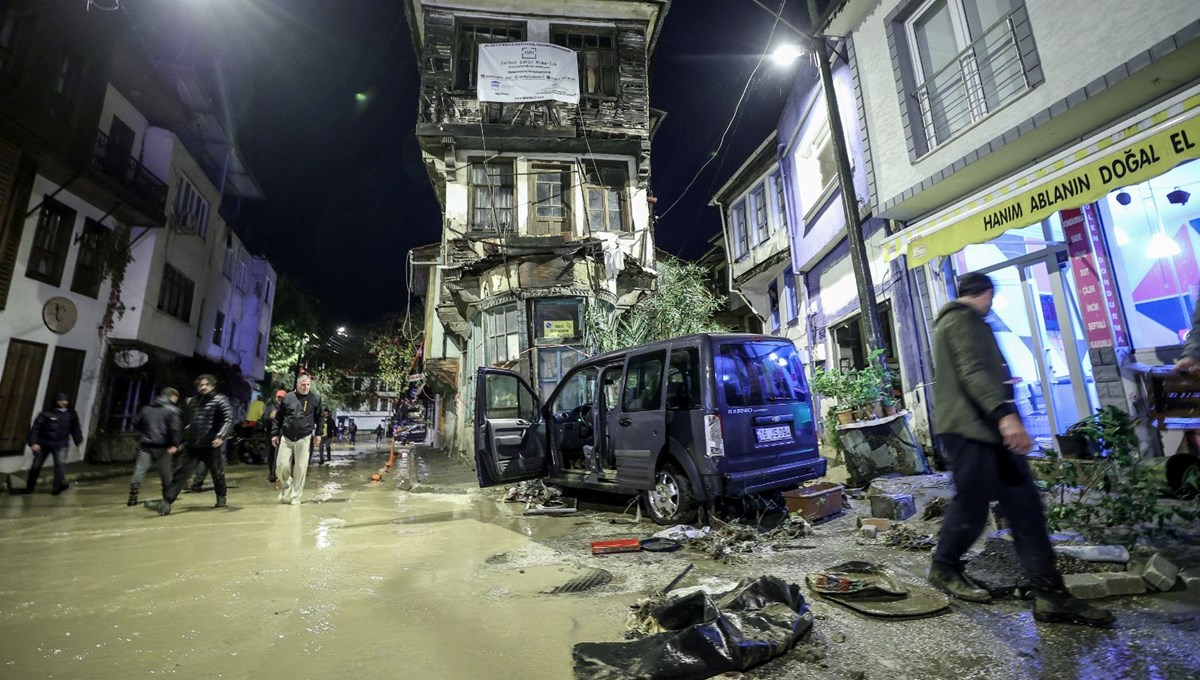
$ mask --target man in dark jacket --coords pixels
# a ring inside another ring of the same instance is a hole
[[[297,380],[296,389],[284,397],[277,412],[273,430],[272,446],[278,447],[276,466],[276,476],[280,481],[281,487],[278,498],[279,503],[298,505],[303,489],[312,446],[320,446],[321,438],[319,429],[323,423],[322,416],[323,410],[321,397],[311,391],[311,377],[302,373]]]
[[[27,476],[26,487],[17,493],[32,493],[41,470],[47,457],[52,456],[54,471],[52,494],[57,495],[68,489],[70,484],[65,480],[65,465],[71,440],[78,446],[82,443],[82,435],[78,416],[75,410],[71,408],[68,394],[58,393],[55,397],[55,405],[42,411],[35,420],[28,434],[27,442],[34,454],[33,460]]]
[[[131,478],[128,506],[137,505],[140,486],[146,473],[153,464],[157,467],[161,479],[163,495],[167,496],[167,488],[172,476],[172,458],[182,441],[182,425],[180,411],[176,405],[179,399],[179,392],[173,388],[169,387],[163,389],[155,402],[143,407],[133,422],[133,427],[139,434],[139,446],[133,474]]]
[[[221,450],[234,425],[231,405],[225,396],[216,392],[216,377],[206,374],[200,376],[196,382],[197,396],[188,402],[183,434],[184,446],[174,473],[161,501],[157,505],[147,502],[147,507],[156,508],[161,515],[169,515],[173,505],[193,471],[197,461],[202,461],[211,471],[217,498],[215,507],[222,508],[227,507],[227,490]]]
[[[1105,626],[1115,620],[1110,612],[1090,605],[1066,593],[1048,535],[1041,499],[1025,456],[1034,445],[1014,405],[1012,376],[993,332],[985,319],[992,307],[995,286],[987,275],[969,272],[958,280],[959,297],[945,306],[937,318],[934,337],[934,428],[938,435],[938,442],[951,466],[956,494],[946,511],[928,581],[954,597],[972,602],[988,602],[991,594],[969,582],[962,572],[961,558],[984,529],[991,501],[997,500],[1011,527],[1018,557],[1035,593],[1034,619]]]
[[[322,414],[322,423],[319,430],[317,439],[320,443],[317,447],[318,451],[318,464],[322,464],[331,461],[332,455],[331,448],[334,435],[336,432],[336,425],[330,410],[331,409],[325,408]]]

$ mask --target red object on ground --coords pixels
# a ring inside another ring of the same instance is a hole
[[[595,541],[591,543],[592,555],[627,552],[636,552],[641,550],[641,545],[639,540],[635,538],[621,539],[601,541]]]

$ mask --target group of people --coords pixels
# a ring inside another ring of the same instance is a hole
[[[165,388],[155,402],[143,408],[133,423],[139,437],[139,445],[127,505],[138,505],[141,485],[147,472],[154,466],[162,479],[162,499],[145,502],[145,506],[167,516],[199,464],[211,475],[216,495],[216,508],[227,507],[227,487],[221,450],[233,429],[234,421],[229,399],[216,391],[216,378],[210,375],[201,375],[195,383],[197,396],[188,401],[183,410],[179,406],[180,393],[172,387]],[[304,487],[307,468],[313,446],[319,450],[332,422],[329,410],[322,407],[322,398],[311,390],[312,378],[301,374],[294,391],[278,394],[274,408],[264,414],[271,431],[270,479],[276,484],[279,504],[299,504]]]

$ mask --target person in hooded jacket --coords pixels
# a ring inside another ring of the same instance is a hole
[[[177,406],[180,394],[175,388],[165,387],[154,402],[142,408],[133,423],[134,430],[139,433],[139,445],[134,471],[131,478],[128,506],[137,505],[140,486],[146,473],[152,465],[156,467],[160,476],[164,497],[172,475],[173,457],[182,441],[182,426],[180,410]]]
[[[941,309],[935,324],[933,344],[935,382],[933,406],[933,423],[940,447],[950,464],[956,493],[945,512],[929,575],[929,582],[955,598],[973,602],[990,602],[991,594],[970,581],[963,573],[961,559],[984,529],[991,502],[997,500],[1010,525],[1018,558],[1034,594],[1033,615],[1036,621],[1110,625],[1114,620],[1112,613],[1073,597],[1065,588],[1048,533],[1041,497],[1025,456],[1034,445],[1015,405],[1012,375],[987,318],[992,309],[995,292],[993,281],[983,273],[971,272],[958,279],[958,297]]]
[[[69,485],[65,478],[65,464],[71,440],[78,446],[83,442],[78,414],[70,405],[69,396],[65,393],[57,393],[54,406],[47,408],[37,416],[28,434],[27,442],[34,454],[33,460],[27,476],[25,488],[14,493],[32,493],[47,457],[53,456],[54,472],[52,494],[57,495],[68,489]]]
[[[234,424],[232,409],[228,398],[216,392],[216,377],[205,373],[196,380],[197,396],[188,402],[183,435],[184,445],[171,480],[164,492],[162,500],[157,502],[147,501],[146,507],[157,510],[162,515],[169,515],[173,505],[193,472],[197,461],[203,461],[211,471],[217,498],[215,508],[227,508],[227,492],[222,447],[232,431]]]

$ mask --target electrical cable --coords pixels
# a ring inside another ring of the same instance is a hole
[[[733,127],[740,113],[754,78],[768,54],[764,49],[746,82],[732,115],[721,136],[717,147],[699,169],[680,195],[676,199],[657,219],[663,219],[682,200],[714,158],[718,156],[726,140],[728,134]],[[786,5],[787,0],[782,1],[768,38],[767,45],[771,44],[775,32],[780,22],[780,17]]]

